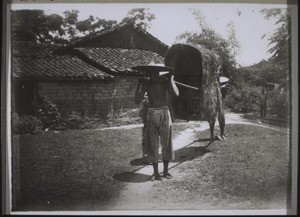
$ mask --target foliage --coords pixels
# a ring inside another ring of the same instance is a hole
[[[30,116],[24,115],[19,117],[16,113],[13,116],[13,132],[17,134],[22,134],[27,133],[32,134],[40,132],[41,130],[52,129],[56,129],[62,126],[60,126],[61,122],[61,114],[58,110],[57,106],[50,100],[46,97],[45,97],[41,99],[40,103],[39,108],[37,111],[37,115],[35,116]]]
[[[223,74],[232,80],[232,76],[231,72],[235,69],[236,64],[235,56],[238,54],[239,48],[239,44],[236,38],[233,24],[231,21],[227,26],[229,33],[229,38],[227,39],[224,38],[213,30],[213,29],[209,27],[205,20],[204,16],[200,10],[192,10],[199,25],[201,32],[199,33],[186,32],[176,37],[176,41],[184,41],[188,43],[199,44],[205,46],[206,48],[215,52],[221,57]]]
[[[278,116],[284,116],[288,114],[290,105],[289,100],[289,68],[290,58],[289,54],[290,46],[290,31],[289,27],[290,23],[290,16],[287,10],[281,9],[265,9],[260,12],[264,14],[266,19],[270,19],[272,18],[277,19],[276,23],[279,27],[268,40],[271,41],[269,45],[273,45],[268,51],[274,55],[268,60],[263,60],[258,63],[248,67],[240,68],[235,70],[235,75],[231,81],[237,89],[228,94],[227,103],[233,110],[237,111],[242,110],[242,107],[249,106],[248,100],[254,103],[251,99],[253,95],[251,90],[249,92],[249,86],[254,87],[251,89],[259,89],[269,83],[280,86],[280,89],[275,90],[270,87],[268,93],[268,110],[270,114],[274,114]]]
[[[279,116],[283,116],[287,114],[290,106],[289,99],[289,85],[288,72],[285,65],[279,64],[275,64],[273,59],[266,61],[264,60],[259,63],[249,67],[240,68],[235,70],[236,77],[234,77],[233,84],[234,84],[228,94],[227,99],[227,105],[234,111],[242,111],[241,107],[248,107],[249,105],[248,99],[251,103],[255,103],[254,107],[249,107],[249,109],[254,111],[258,104],[251,99],[253,95],[251,91],[246,91],[250,88],[260,90],[262,86],[266,86],[266,84],[274,84],[274,86],[270,86],[267,95],[269,112]],[[280,87],[278,89],[274,89],[275,85]]]
[[[45,97],[41,99],[40,107],[37,112],[37,117],[41,120],[42,124],[42,128],[43,130],[50,127],[50,128],[54,128],[58,126],[61,120],[61,113],[59,112],[57,107],[49,98]]]
[[[76,28],[76,24],[78,21],[78,17],[79,11],[77,10],[73,10],[71,11],[66,11],[63,13],[65,17],[64,17],[62,25],[65,32],[65,35],[71,39],[74,39],[78,31]]]
[[[112,114],[112,113],[108,115],[108,118],[106,122],[107,126],[119,126],[124,125],[141,123],[142,120],[141,119],[138,115],[138,109],[124,109],[115,114]]]
[[[226,25],[228,33],[228,38],[227,40],[229,44],[229,48],[233,57],[235,57],[239,54],[240,50],[240,44],[237,40],[235,32],[234,25],[233,21],[231,21]]]
[[[117,25],[117,21],[111,20],[99,19],[98,17],[94,18],[93,16],[89,16],[89,18],[85,20],[77,22],[76,24],[76,28],[77,28],[79,32],[84,33],[85,35],[89,34],[90,35],[95,35],[97,31],[101,30],[102,29],[107,29],[112,28],[116,23]]]
[[[269,95],[269,102],[268,102],[270,110],[270,114],[276,115],[279,117],[284,117],[284,118],[288,116],[290,112],[290,103],[289,92],[283,89],[276,89],[278,90],[273,90]]]
[[[59,35],[63,35],[64,31],[61,27],[63,20],[59,15],[54,14],[48,16],[44,14],[44,11],[40,10],[19,10],[12,12],[12,35],[14,40],[18,41],[22,41],[45,42],[54,40],[54,37],[50,34],[57,31]]]
[[[269,50],[270,53],[273,53],[272,58],[278,62],[280,62],[278,63],[284,62],[290,59],[291,41],[291,16],[288,9],[280,9],[277,8],[273,9],[265,9],[261,10],[261,12],[265,17],[267,19],[273,19],[271,18],[277,19],[276,24],[278,26],[279,26],[273,34],[268,40],[270,41],[269,45],[273,45]]]
[[[225,104],[227,108],[234,112],[240,112],[245,113],[254,112],[258,110],[259,109],[260,95],[261,93],[259,87],[253,86],[248,84],[244,84],[242,88],[240,88],[232,87],[227,96],[225,99]]]
[[[246,67],[238,70],[237,80],[233,81],[238,85],[235,86],[243,87],[246,83],[255,86],[263,86],[268,83],[278,84],[281,88],[277,89],[269,89],[268,94],[268,106],[270,114],[274,114],[280,117],[287,115],[289,112],[290,105],[289,98],[289,90],[290,56],[291,43],[290,38],[291,33],[290,26],[290,15],[288,10],[275,8],[276,9],[264,9],[260,12],[268,19],[276,19],[275,23],[278,27],[276,30],[268,39],[270,43],[271,47],[268,52],[272,54],[272,57],[266,61],[264,60],[249,67]],[[265,37],[265,35],[261,37]]]
[[[69,116],[64,118],[63,122],[66,128],[71,129],[85,129],[92,128],[92,125],[89,119],[89,118],[81,116],[79,113],[73,112]]]
[[[286,87],[287,86],[288,78],[288,72],[285,65],[277,64],[275,64],[273,60],[267,60],[269,61],[262,60],[262,61],[249,67],[245,67],[237,69],[238,73],[238,77],[239,81],[235,83],[243,83],[247,82],[253,84],[251,85],[261,86],[265,84],[267,82],[272,83],[281,84]]]
[[[122,21],[123,22],[130,22],[134,23],[139,27],[142,29],[146,30],[148,29],[150,25],[149,23],[154,19],[155,19],[155,15],[145,11],[149,10],[150,9],[140,8],[135,8],[131,10],[130,10],[127,15]]]
[[[79,37],[81,32],[85,35],[92,33],[100,29],[110,28],[118,22],[115,21],[108,21],[103,19],[95,18],[91,16],[87,19],[82,21],[78,21],[79,10],[65,11],[62,16],[55,14],[47,15],[41,10],[17,10],[12,12],[12,25],[13,39],[17,41],[27,41],[43,43],[43,42],[66,43]]]
[[[13,134],[36,134],[40,132],[41,132],[42,123],[41,122],[37,117],[24,115],[20,116],[18,116],[15,112],[13,115],[13,121],[12,130]]]
[[[51,43],[66,43],[70,41],[86,35],[94,35],[99,31],[111,28],[117,24],[117,20],[111,20],[101,19],[97,17],[91,16],[84,20],[78,20],[79,12],[78,10],[65,11],[62,16],[56,14],[46,15],[43,10],[17,10],[12,12],[12,29],[13,39],[16,41],[26,41],[42,43],[46,42]],[[147,12],[148,9],[142,8],[133,8],[123,20],[123,22],[133,22],[138,26],[145,30],[150,27],[150,22],[155,18],[154,14]]]

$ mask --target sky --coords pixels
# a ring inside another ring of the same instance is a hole
[[[12,4],[11,10],[28,9],[40,9],[44,10],[46,14],[51,14],[55,13],[61,15],[67,10],[79,10],[79,15],[78,20],[83,20],[87,18],[91,15],[104,19],[108,19],[121,21],[132,8],[149,8],[148,12],[154,14],[156,19],[152,20],[150,28],[147,31],[154,36],[166,44],[170,46],[174,44],[177,36],[187,31],[194,32],[200,32],[199,24],[196,21],[191,9],[200,9],[205,18],[206,23],[216,32],[225,38],[229,37],[226,26],[229,22],[233,22],[237,40],[240,45],[240,51],[236,58],[237,61],[240,66],[248,66],[259,62],[264,59],[267,60],[271,55],[268,51],[270,48],[268,39],[278,26],[275,25],[276,20],[272,19],[268,20],[259,12],[265,8],[286,8],[286,4],[249,4],[241,3],[237,4],[229,3],[158,3],[155,4],[151,3],[144,4],[140,3],[113,3],[108,4],[98,3],[91,3],[77,4],[73,3],[71,4]],[[267,37],[261,38],[265,33]]]

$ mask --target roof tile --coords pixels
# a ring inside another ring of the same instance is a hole
[[[66,55],[61,55],[53,54],[53,51],[60,46],[56,45],[46,44],[39,44],[24,42],[13,43],[12,56],[12,67],[13,77],[22,78],[56,79],[78,79],[82,80],[97,79],[104,79],[112,78],[114,77],[100,70],[93,67],[74,56]]]
[[[165,47],[167,50],[168,46],[168,45],[165,44],[157,38],[152,35],[145,30],[144,30],[136,25],[136,24],[128,22],[122,22],[112,27],[107,29],[103,29],[99,31],[94,35],[90,35],[84,36],[75,40],[67,45],[70,46],[80,46],[80,44],[86,41],[97,38],[106,34],[122,29],[122,28],[131,27],[137,31],[143,33],[149,39],[154,41]]]
[[[153,61],[156,63],[164,63],[164,58],[158,54],[154,52],[150,51],[133,49],[109,48],[74,48],[79,51],[88,58],[101,66],[106,68],[112,71],[117,73],[122,74],[122,72],[132,72],[134,71],[130,68],[141,65],[146,65]]]

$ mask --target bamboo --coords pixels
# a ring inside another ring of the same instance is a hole
[[[177,81],[174,81],[177,85],[185,87],[196,90],[199,90],[199,88],[185,84],[182,83]]]

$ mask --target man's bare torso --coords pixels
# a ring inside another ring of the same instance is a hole
[[[160,79],[162,80],[152,81],[148,81],[146,85],[146,90],[148,94],[149,99],[150,107],[155,107],[153,108],[159,107],[168,106],[169,98],[168,87],[169,85],[167,80]]]

